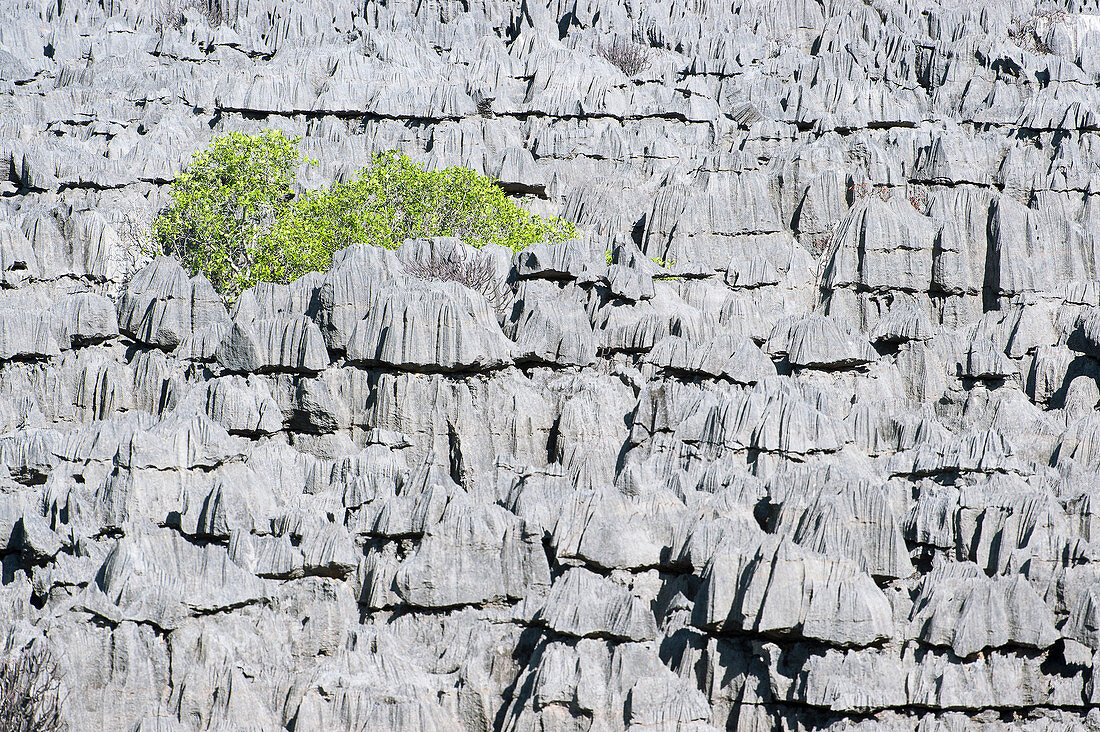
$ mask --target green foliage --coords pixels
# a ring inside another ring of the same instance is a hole
[[[670,268],[675,265],[675,260],[667,260],[657,257],[650,257],[651,261],[663,268]],[[607,264],[610,265],[613,263],[613,254],[612,250],[605,250],[605,259]]]
[[[296,235],[322,241],[330,252],[354,242],[365,241],[388,248],[396,248],[404,239],[437,236],[457,236],[475,248],[494,243],[518,251],[537,241],[563,241],[577,235],[574,225],[559,219],[545,219],[520,208],[491,180],[468,169],[456,167],[431,172],[399,152],[390,151],[375,155],[371,166],[349,182],[335,184],[325,190],[305,194],[297,204],[292,228]]]
[[[287,138],[279,131],[267,131],[254,136],[234,132],[214,139],[209,148],[196,154],[187,170],[175,179],[171,187],[173,202],[153,223],[154,242],[166,253],[175,255],[192,274],[204,273],[218,291],[229,300],[234,300],[240,291],[261,281],[283,281],[297,271],[304,254],[302,243],[287,247],[288,242],[275,235],[293,200],[293,185],[296,168],[305,161],[297,151],[298,138]]]
[[[208,150],[195,155],[191,167],[172,184],[173,203],[154,224],[155,241],[167,252],[175,254],[193,274],[202,271],[227,300],[234,300],[242,290],[261,281],[287,282],[307,272],[329,268],[334,251],[358,241],[395,249],[404,239],[453,235],[476,247],[492,243],[518,250],[538,241],[558,242],[578,235],[573,224],[556,218],[546,219],[518,207],[491,179],[459,166],[431,172],[402,154],[393,151],[376,154],[371,165],[349,181],[293,197],[292,184],[297,166],[306,161],[297,152],[298,140],[284,137],[280,132],[266,132],[254,137],[237,133],[216,139]]]

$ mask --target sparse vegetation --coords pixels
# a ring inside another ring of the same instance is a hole
[[[675,261],[670,259],[664,259],[655,256],[649,258],[653,263],[663,268],[670,268],[675,265]],[[607,265],[611,265],[613,262],[613,251],[609,249],[610,250],[605,250],[605,258]]]
[[[466,257],[455,247],[444,253],[433,252],[431,256],[413,261],[404,267],[409,274],[425,280],[453,281],[479,292],[484,296],[496,311],[503,312],[508,303],[508,294],[499,279],[492,260],[485,256],[472,258]]]
[[[196,10],[212,28],[222,24],[226,19],[222,0],[159,0],[155,16],[155,22],[158,30],[162,32],[167,29],[180,30],[186,24],[186,11],[191,10]]]
[[[768,52],[768,58],[776,58],[781,55],[783,51],[794,45],[794,36],[790,30],[780,31],[774,28],[768,30],[766,39]]]
[[[528,212],[513,201],[490,179],[467,168],[455,167],[430,171],[397,151],[376,154],[371,165],[351,181],[304,195],[293,209],[286,231],[307,241],[320,240],[328,253],[354,242],[366,242],[394,249],[407,238],[457,237],[476,248],[491,243],[518,251],[538,241],[562,241],[576,236],[576,229],[571,223],[555,218],[547,219]]]
[[[288,138],[276,130],[254,135],[232,133],[215,139],[208,149],[195,155],[189,168],[171,186],[172,204],[160,214],[153,226],[154,250],[176,256],[192,274],[203,273],[227,301],[234,301],[241,291],[262,281],[286,283],[309,271],[326,271],[336,250],[359,241],[394,249],[407,238],[456,237],[477,248],[491,242],[518,251],[537,241],[562,241],[577,236],[573,224],[557,218],[542,218],[523,209],[489,178],[459,166],[431,172],[398,151],[382,152],[352,180],[295,196],[294,177],[299,165],[314,163],[298,154],[298,138]]]
[[[1008,36],[1023,49],[1032,53],[1041,54],[1048,54],[1053,53],[1053,49],[1047,44],[1046,35],[1051,26],[1066,22],[1066,12],[1060,8],[1048,8],[1037,10],[1027,16],[1013,16],[1008,27]]]
[[[815,237],[811,242],[808,248],[808,250],[815,259],[821,257],[829,247],[832,237],[831,235],[826,234]]]
[[[47,647],[41,643],[33,643],[11,653],[0,662],[0,732],[60,732],[66,728],[61,717],[62,700],[58,670]]]
[[[652,52],[651,48],[634,43],[621,38],[617,38],[609,42],[599,45],[598,50],[600,55],[624,72],[627,76],[632,77],[650,68]]]
[[[919,187],[915,187],[909,191],[908,199],[912,206],[918,211],[923,214],[927,213],[929,202],[928,192],[923,188]]]
[[[849,186],[848,190],[852,195],[853,200],[861,200],[866,198],[871,195],[877,196],[882,201],[888,201],[892,198],[893,192],[891,189],[885,186],[874,186],[868,182],[863,182]]]

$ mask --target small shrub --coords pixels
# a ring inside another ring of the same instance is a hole
[[[176,256],[193,275],[202,272],[225,298],[233,301],[240,291],[261,281],[281,281],[315,262],[310,246],[276,234],[292,199],[295,171],[304,160],[298,153],[297,138],[287,138],[279,131],[266,131],[254,136],[234,132],[214,139],[209,148],[196,154],[188,168],[171,185],[172,205],[163,211],[154,223],[153,238],[164,253]]]
[[[61,715],[62,704],[59,675],[54,661],[45,645],[35,643],[27,646],[9,655],[0,662],[0,732],[59,732],[65,728]]]
[[[1041,54],[1048,54],[1053,53],[1053,49],[1046,43],[1045,36],[1046,31],[1052,26],[1066,21],[1066,12],[1059,8],[1049,8],[1042,10],[1037,10],[1027,17],[1013,16],[1007,29],[1009,37],[1023,49],[1032,53]]]
[[[918,188],[911,189],[908,199],[912,206],[918,211],[923,214],[928,210],[929,200],[927,191],[923,188]]]
[[[498,313],[503,313],[508,303],[508,293],[499,280],[494,264],[488,257],[466,258],[455,247],[445,254],[436,252],[425,258],[415,260],[405,266],[405,271],[414,276],[424,280],[450,281],[458,283],[481,293]]]
[[[849,186],[848,190],[852,195],[854,200],[862,200],[871,195],[875,195],[882,201],[889,201],[893,195],[892,190],[884,186],[874,186],[867,182],[863,182]]]
[[[822,256],[829,247],[832,237],[826,234],[814,238],[811,242],[808,248],[809,251],[814,258],[818,258]]]
[[[215,139],[208,150],[196,154],[188,170],[171,185],[173,203],[160,214],[153,228],[155,249],[176,256],[193,275],[202,272],[227,301],[234,301],[242,290],[263,281],[286,283],[308,272],[329,269],[334,251],[359,241],[394,249],[407,238],[456,237],[477,248],[492,242],[518,251],[537,241],[557,242],[577,236],[576,228],[567,221],[530,214],[513,201],[490,179],[462,167],[429,171],[402,154],[393,151],[381,153],[352,180],[294,196],[293,183],[298,166],[309,162],[298,153],[298,140],[270,130],[256,136],[234,133]]]
[[[168,29],[179,30],[185,25],[186,19],[185,12],[190,9],[195,9],[202,15],[211,27],[217,27],[225,21],[225,10],[222,6],[222,0],[159,0],[156,10],[155,21],[157,29],[162,32]]]
[[[157,214],[149,210],[130,207],[123,215],[117,226],[121,246],[118,255],[118,265],[120,272],[113,282],[108,282],[107,293],[111,298],[117,298],[126,290],[134,274],[147,264],[159,252],[151,244],[151,234]]]
[[[600,44],[598,48],[599,54],[617,67],[628,76],[632,77],[648,69],[651,63],[651,48],[618,38],[608,43]]]

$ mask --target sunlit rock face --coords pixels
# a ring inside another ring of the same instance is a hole
[[[611,0],[352,1],[71,0],[0,3],[0,627],[6,650],[44,639],[60,667],[70,729],[173,732],[224,730],[516,731],[1100,730],[1100,7],[1092,0],[1037,7],[1026,2]],[[409,241],[393,252],[361,243],[337,253],[330,271],[248,290],[231,306],[171,258],[142,258],[144,238],[176,175],[217,134],[268,128],[301,138],[303,188],[344,180],[380,150],[398,149],[430,167],[465,166],[495,178],[529,210],[575,221],[579,239],[515,253],[444,240]],[[495,289],[433,280],[418,263],[437,255],[486,260]]]

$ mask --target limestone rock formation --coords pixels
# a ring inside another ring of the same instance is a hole
[[[132,732],[246,730],[759,731],[1100,730],[1100,5],[1094,0],[984,2],[624,0],[490,2],[319,0],[67,0],[0,4],[0,653],[43,641],[59,663],[69,729]],[[206,278],[165,255],[148,260],[148,231],[174,179],[215,134],[272,128],[301,138],[303,189],[348,179],[378,151],[396,149],[433,168],[461,165],[493,177],[528,210],[574,221],[578,238],[514,252],[447,239],[409,240],[392,252],[363,241],[335,252],[330,270],[252,287],[228,308]],[[497,280],[490,289],[437,280],[416,264],[441,253],[484,258]]]

